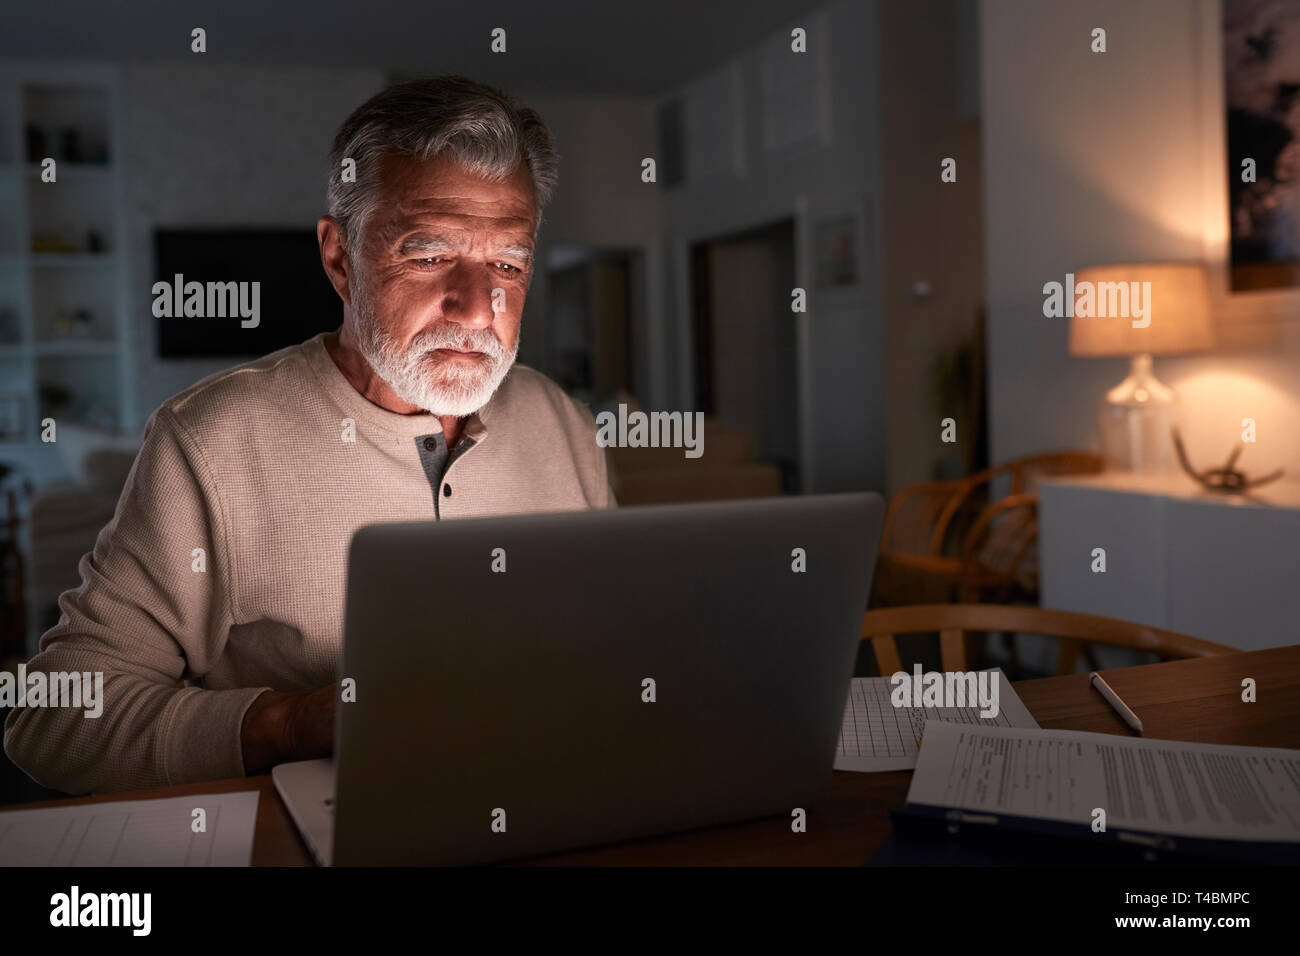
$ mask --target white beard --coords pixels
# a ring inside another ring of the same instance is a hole
[[[508,352],[489,328],[469,329],[450,322],[441,322],[432,329],[421,332],[405,348],[378,322],[364,289],[357,283],[354,287],[353,305],[357,318],[360,350],[376,374],[403,400],[438,416],[466,417],[486,405],[516,361],[519,338]],[[471,365],[458,360],[442,358],[433,351],[439,348],[455,348],[482,352],[484,357]]]

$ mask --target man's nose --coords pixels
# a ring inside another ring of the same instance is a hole
[[[494,316],[492,308],[493,283],[478,264],[458,263],[448,276],[444,291],[442,312],[445,319],[473,328],[481,328],[491,326]]]

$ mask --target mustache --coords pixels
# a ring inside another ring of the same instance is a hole
[[[410,349],[414,352],[424,352],[444,348],[481,352],[495,358],[502,358],[505,354],[504,346],[490,329],[466,329],[450,324],[443,324],[421,332],[412,339]]]

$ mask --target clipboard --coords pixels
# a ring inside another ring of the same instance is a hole
[[[974,813],[955,808],[910,803],[890,813],[896,838],[884,859],[873,858],[869,865],[908,865],[906,857],[915,858],[914,866],[926,859],[946,865],[1063,865],[1146,866],[1236,863],[1240,864],[1293,866],[1300,849],[1296,843],[1207,839],[1114,828],[1095,833],[1088,825],[1001,814]]]

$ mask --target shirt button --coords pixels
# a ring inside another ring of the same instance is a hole
[[[437,445],[436,439],[433,437],[425,437],[423,444],[426,451],[433,451]]]
[[[452,490],[449,483],[448,484],[444,484],[443,489],[444,497],[450,497],[452,494]]]

